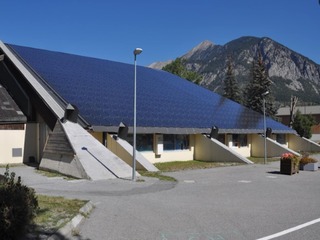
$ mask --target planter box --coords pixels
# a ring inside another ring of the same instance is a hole
[[[305,165],[301,164],[300,165],[300,170],[309,171],[317,171],[319,166],[317,161],[316,163],[312,163],[304,164]]]
[[[295,173],[299,173],[299,169],[298,168],[294,166],[294,162],[291,160],[281,160],[280,163],[280,173],[282,174],[286,174],[291,175]]]

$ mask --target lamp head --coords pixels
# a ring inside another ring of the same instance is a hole
[[[135,48],[134,52],[133,52],[135,56],[140,54],[140,52],[141,54],[143,50],[140,48]]]

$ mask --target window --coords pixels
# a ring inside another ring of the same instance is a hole
[[[217,140],[222,143],[225,144],[225,140],[226,142],[225,138],[225,134],[220,134],[219,133],[218,138]]]
[[[276,141],[281,144],[286,144],[286,135],[284,134],[277,134],[276,137]]]
[[[237,147],[243,147],[247,146],[247,135],[245,134],[233,134],[232,137],[232,146]]]
[[[12,157],[22,157],[22,148],[12,148]]]
[[[137,150],[140,151],[153,151],[153,134],[141,134],[137,135]]]
[[[184,135],[182,134],[178,135],[168,134],[164,134],[163,137],[164,150],[180,150],[189,149],[189,135]]]
[[[136,149],[139,151],[153,151],[153,134],[137,134],[136,137]],[[133,147],[133,135],[129,134],[127,140]]]

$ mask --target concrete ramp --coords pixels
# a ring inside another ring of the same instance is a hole
[[[279,157],[284,153],[291,153],[297,156],[300,156],[300,154],[292,149],[287,147],[286,145],[281,144],[274,140],[270,138],[266,138],[267,152],[267,157],[270,158],[275,157]],[[258,134],[252,136],[252,143],[253,141],[251,152],[252,150],[252,156],[255,157],[264,157],[264,137]]]
[[[244,157],[237,152],[230,148],[224,144],[213,138],[209,139],[208,137],[200,134],[196,136],[197,147],[198,146],[195,150],[195,159],[206,161],[228,162],[241,162],[249,164],[252,164],[253,162]]]
[[[40,168],[44,168],[54,170],[62,173],[80,178],[85,178],[93,180],[97,180],[117,178],[131,178],[132,174],[132,168],[103,145],[84,129],[79,124],[68,121],[62,123],[58,121],[57,125],[54,130],[52,136],[49,136],[48,142],[44,152],[44,155],[40,164]],[[61,146],[62,142],[64,142],[65,147],[65,152],[57,151],[54,154],[53,148],[50,152],[50,146],[54,143]],[[54,140],[57,133],[60,137],[59,141]],[[68,144],[63,141],[62,134],[66,140],[67,139]]]
[[[107,140],[108,144],[108,148],[115,154],[122,159],[128,164],[131,166],[132,164],[133,156],[133,146],[131,145],[126,141],[120,138],[115,135],[108,135],[108,139]],[[160,171],[150,162],[138,151],[136,151],[136,168],[139,170],[145,170],[153,172]]]
[[[270,157],[276,157],[280,156],[284,153],[288,153],[288,152],[293,154],[297,156],[299,156],[301,155],[297,152],[289,148],[284,145],[283,145],[272,139],[268,138],[267,139],[267,156]],[[261,138],[263,138],[262,135]]]
[[[308,153],[316,152],[320,152],[320,145],[307,138],[301,137],[299,135],[295,135],[291,134],[289,137],[289,148],[294,150],[297,151],[310,152]]]

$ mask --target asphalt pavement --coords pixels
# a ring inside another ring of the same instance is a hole
[[[320,239],[320,171],[314,172],[301,171],[293,176],[279,174],[280,162],[274,162],[264,165],[251,165],[235,166],[198,170],[174,172],[167,174],[178,179],[177,183],[160,181],[153,178],[143,178],[144,181],[133,182],[128,179],[101,180],[97,181],[79,180],[72,180],[68,181],[61,178],[49,178],[35,173],[34,168],[26,166],[11,168],[18,175],[22,177],[23,183],[35,189],[37,193],[64,197],[90,200],[95,206],[89,217],[79,226],[78,235],[67,239],[114,240],[142,240],[146,239],[165,240],[249,240],[257,239],[266,240],[270,239],[287,240],[304,239],[313,240]]]

